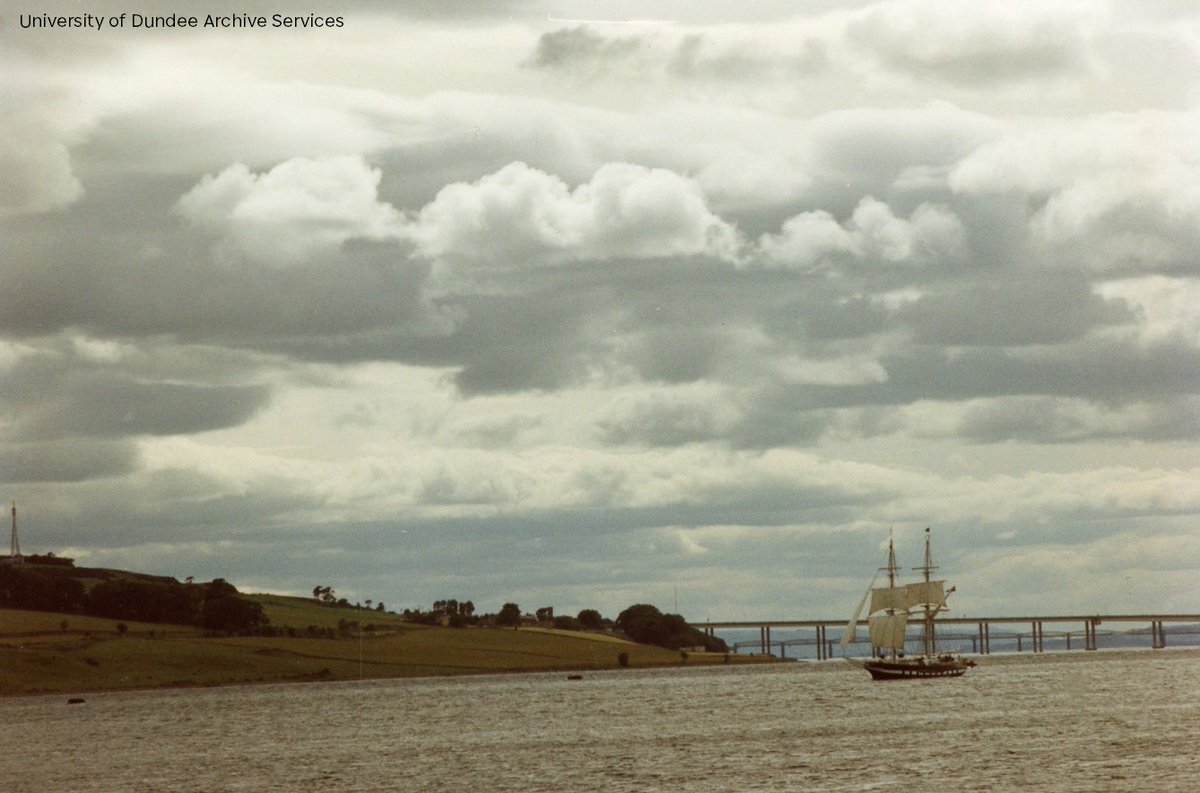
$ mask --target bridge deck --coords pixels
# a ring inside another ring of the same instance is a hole
[[[1098,648],[1099,625],[1106,623],[1147,623],[1152,648],[1165,648],[1167,636],[1165,624],[1200,623],[1200,614],[1094,614],[1088,615],[1013,616],[979,617],[941,617],[936,621],[939,628],[951,625],[972,625],[977,630],[970,634],[941,634],[945,636],[972,641],[972,652],[990,654],[992,640],[1016,639],[1018,651],[1022,650],[1023,639],[1029,638],[1032,652],[1045,652],[1045,637],[1066,638],[1066,648],[1071,649],[1072,636],[1081,633],[1084,641],[1083,650],[1094,650]],[[770,653],[773,646],[778,646],[783,654],[787,646],[810,644],[816,646],[818,660],[834,657],[834,643],[841,635],[828,638],[827,631],[830,626],[837,628],[846,625],[846,619],[817,620],[713,621],[690,623],[712,636],[716,630],[759,629],[759,642],[737,642],[734,648],[759,646],[763,653]],[[813,639],[794,639],[772,642],[771,628],[813,629]],[[1026,624],[1030,626],[1029,634],[1013,633],[991,635],[992,624]],[[1060,630],[1047,633],[1044,627],[1046,623],[1063,623],[1080,625],[1082,629],[1074,632]]]

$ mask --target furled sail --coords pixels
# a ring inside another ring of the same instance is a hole
[[[908,616],[907,612],[899,612],[891,614],[872,615],[869,620],[869,626],[870,640],[873,647],[897,650],[903,650],[905,632]]]

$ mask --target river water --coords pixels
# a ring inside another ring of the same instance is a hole
[[[0,699],[0,788],[11,793],[89,791],[521,791],[863,791],[925,786],[947,791],[1130,792],[1200,791],[1200,652],[1193,649],[1137,652],[1049,654],[1016,658],[986,657],[962,679],[877,683],[843,662],[585,673],[583,680],[568,680],[566,673],[87,694],[85,704],[68,705],[63,695]]]

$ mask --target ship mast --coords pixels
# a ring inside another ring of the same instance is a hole
[[[888,586],[889,590],[894,589],[896,582],[896,577],[899,569],[894,550],[894,538],[889,530],[889,538],[888,559],[886,569],[888,577]],[[890,650],[890,656],[891,660],[895,661],[897,657],[897,650],[893,646]],[[896,610],[890,607],[886,612],[889,616],[894,615]]]
[[[924,655],[929,656],[936,655],[936,642],[934,630],[934,619],[939,609],[937,605],[926,602],[924,606]],[[930,530],[927,526],[925,530],[925,548],[924,565],[913,570],[917,572],[921,572],[928,592],[932,572],[937,569],[932,563],[930,536]]]

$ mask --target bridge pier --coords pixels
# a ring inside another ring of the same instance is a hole
[[[979,622],[979,651],[983,654],[990,654],[990,623],[986,622]]]
[[[1151,622],[1152,644],[1152,649],[1162,649],[1166,647],[1166,635],[1163,620]]]

